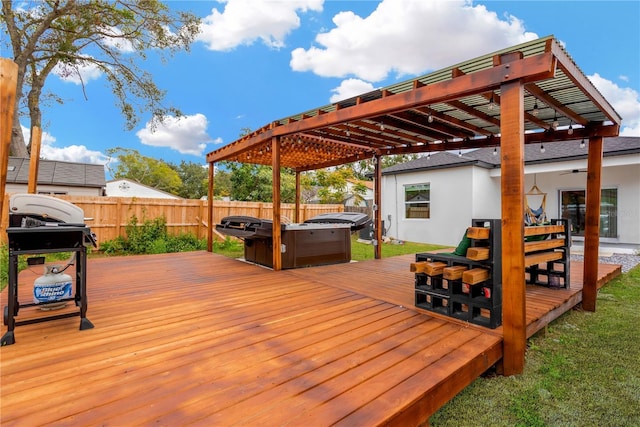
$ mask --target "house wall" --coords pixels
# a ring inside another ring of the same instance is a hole
[[[501,218],[501,183],[500,170],[468,166],[383,176],[382,191],[382,209],[385,226],[390,227],[386,235],[403,240],[456,246],[466,228],[474,218]],[[618,238],[601,238],[601,244],[617,245],[640,249],[640,163],[640,155],[603,158],[602,188],[618,188]],[[577,161],[551,163],[540,165],[529,165],[525,168],[524,191],[528,192],[535,183],[541,191],[547,193],[545,208],[548,218],[560,218],[560,190],[586,189],[586,159]],[[404,185],[431,182],[431,219],[404,219]],[[525,197],[533,209],[542,198]],[[574,237],[574,241],[582,241],[583,237]],[[574,169],[582,171],[577,173],[570,173]],[[392,219],[387,226],[388,214]]]
[[[450,169],[435,170],[428,173],[422,172],[387,175],[383,176],[382,183],[382,213],[387,231],[386,235],[401,240],[448,245],[457,245],[466,229],[470,225],[473,213],[473,188],[469,183],[473,181],[473,167],[459,167]],[[429,219],[405,219],[404,202],[404,185],[430,183],[430,192],[431,210]]]
[[[496,179],[491,176],[490,171],[484,168],[474,167],[472,169],[472,182],[471,180],[473,202],[472,203],[472,212],[471,219],[492,219],[501,217],[501,183],[500,178]]]

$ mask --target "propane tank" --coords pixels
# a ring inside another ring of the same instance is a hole
[[[54,303],[62,299],[69,298],[72,296],[72,279],[70,275],[60,272],[61,267],[56,265],[47,265],[44,269],[44,274],[36,279],[34,283],[34,289],[33,293],[34,297],[34,302],[39,304],[44,303]]]

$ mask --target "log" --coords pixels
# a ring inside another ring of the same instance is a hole
[[[442,275],[443,273],[444,268],[447,267],[447,264],[443,262],[429,262],[425,268],[425,272],[427,275],[434,276]]]
[[[422,261],[418,262],[415,262],[410,264],[410,271],[416,273],[420,273],[424,272],[425,267],[427,263],[426,261]]]
[[[463,272],[467,270],[467,267],[458,265],[459,266],[453,266],[447,267],[443,269],[443,278],[449,280],[454,280],[461,279]]]
[[[490,229],[486,227],[468,227],[467,230],[466,236],[469,238],[476,239],[489,239],[490,233]]]
[[[489,258],[490,249],[487,247],[471,247],[467,250],[466,255],[466,257],[472,260],[477,260],[475,261],[484,260],[488,260]]]
[[[488,280],[490,276],[488,269],[482,268],[474,268],[464,272],[462,276],[462,281],[467,284],[472,285]]]

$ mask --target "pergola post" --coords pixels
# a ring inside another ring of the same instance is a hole
[[[501,85],[501,189],[502,233],[502,281],[503,341],[503,367],[505,376],[522,373],[524,366],[526,343],[526,297],[524,255],[524,107],[523,85],[521,81],[516,80]]]
[[[272,169],[273,183],[272,187],[273,191],[272,198],[273,220],[272,239],[273,265],[273,271],[279,271],[282,267],[281,240],[281,188],[281,178],[280,169],[281,165],[280,160],[280,137],[272,137],[271,141],[272,149]]]
[[[28,193],[35,194],[37,190],[37,182],[39,166],[39,161],[41,145],[41,140],[42,132],[39,126],[34,126],[31,130],[31,141],[30,164],[28,184]]]
[[[208,217],[207,222],[207,251],[212,253],[213,249],[213,209],[214,187],[214,163],[210,161],[209,165],[208,176],[208,187],[207,210]]]
[[[17,84],[18,67],[16,63],[7,58],[0,58],[0,159],[0,219],[4,211],[4,204],[10,146],[14,113]]]
[[[380,207],[381,207],[381,178],[382,176],[381,171],[382,169],[380,164],[381,156],[375,153],[374,158],[374,201],[374,228],[375,232],[374,241],[374,259],[382,259],[382,215]]]
[[[302,219],[300,213],[300,209],[301,187],[301,172],[297,171],[295,173],[295,196],[294,219],[294,223],[299,223]]]
[[[600,136],[589,138],[587,176],[585,226],[584,251],[582,306],[585,311],[596,311],[598,257],[599,252],[600,211],[601,201],[601,175],[603,155],[603,138]]]

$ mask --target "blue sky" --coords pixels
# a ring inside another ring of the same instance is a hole
[[[640,1],[490,1],[478,2],[446,0],[323,1],[319,0],[227,0],[223,1],[169,1],[168,7],[190,10],[204,19],[203,31],[189,53],[180,53],[164,64],[151,57],[142,67],[152,73],[158,85],[167,92],[166,101],[180,108],[185,116],[180,120],[170,119],[153,133],[148,126],[149,115],[132,131],[124,130],[124,121],[102,76],[89,72],[84,75],[86,98],[80,85],[51,76],[46,87],[65,100],[64,104],[46,106],[43,110],[43,139],[42,156],[48,159],[95,163],[106,163],[105,150],[118,146],[135,149],[144,155],[175,163],[182,160],[205,164],[205,154],[239,138],[244,128],[255,129],[275,120],[397,82],[532,39],[552,34],[564,44],[568,52],[623,118],[622,135],[640,136]]]

